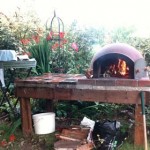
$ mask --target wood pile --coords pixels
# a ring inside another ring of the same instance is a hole
[[[94,146],[92,142],[88,142],[87,139],[89,132],[89,128],[77,126],[73,127],[67,128],[62,129],[61,133],[57,134],[56,135],[56,139],[57,137],[58,141],[54,143],[54,149],[57,150],[91,150],[95,147]]]

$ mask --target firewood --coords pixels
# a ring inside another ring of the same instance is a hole
[[[80,146],[75,150],[92,150],[94,147],[95,146],[91,143],[87,143],[85,144]]]
[[[78,146],[79,148],[81,144],[81,142],[77,141],[72,141],[60,140],[54,143],[54,149],[57,150],[65,150],[63,149],[68,150],[76,150]]]

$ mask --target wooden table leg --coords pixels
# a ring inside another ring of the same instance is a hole
[[[140,146],[144,147],[144,132],[143,123],[143,119],[141,105],[136,105],[135,110],[135,124],[134,139],[134,145],[136,146]]]
[[[30,99],[28,98],[20,98],[20,103],[21,113],[22,127],[23,134],[26,136],[30,135],[32,132],[32,123],[31,110]]]

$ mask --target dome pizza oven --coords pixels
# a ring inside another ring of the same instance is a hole
[[[120,78],[133,79],[137,79],[148,78],[148,73],[146,69],[146,63],[141,53],[133,47],[127,44],[121,43],[113,43],[115,44],[110,44],[105,46],[96,53],[93,58],[91,62],[91,68],[93,71],[93,78],[111,78]]]

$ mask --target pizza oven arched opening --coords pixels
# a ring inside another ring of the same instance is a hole
[[[114,44],[109,44],[100,49],[94,56],[91,62],[91,68],[93,71],[93,78],[118,78],[133,79],[137,78],[134,76],[137,76],[136,71],[142,68],[137,68],[143,64],[142,69],[143,71],[145,66],[145,61],[141,53],[133,47],[127,44],[123,43],[112,43]],[[142,71],[141,72],[142,74]]]
[[[96,70],[93,73],[93,78],[108,77],[124,78],[128,78],[133,79],[134,77],[134,62],[126,56],[125,56],[121,54],[113,53],[114,54],[109,53],[111,54],[107,54],[101,57],[95,61],[93,66],[93,70]]]

